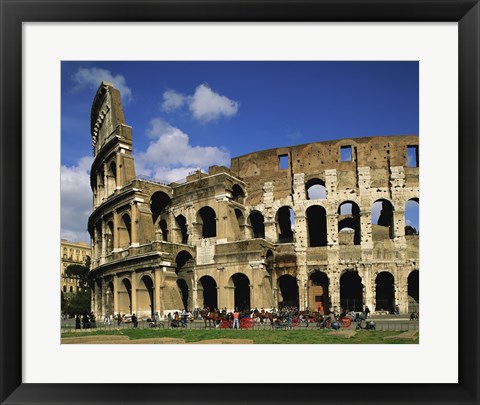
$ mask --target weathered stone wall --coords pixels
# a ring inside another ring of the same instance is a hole
[[[394,287],[386,305],[398,304],[405,313],[418,298],[413,291],[413,272],[419,270],[418,235],[405,235],[405,205],[408,200],[419,200],[418,167],[407,167],[407,146],[418,145],[417,136],[394,136],[336,140],[260,151],[232,159],[230,169],[220,166],[211,167],[208,174],[196,172],[188,176],[186,182],[167,184],[135,178],[131,153],[131,129],[124,124],[121,105],[115,104],[116,93],[112,91],[108,102],[108,85],[105,97],[97,94],[92,112],[104,111],[109,102],[114,106],[111,118],[107,112],[103,121],[109,125],[120,124],[116,136],[102,141],[92,166],[92,187],[96,196],[89,226],[94,248],[92,267],[96,285],[97,315],[110,305],[116,312],[131,311],[147,317],[158,311],[162,316],[172,311],[208,305],[232,309],[246,301],[250,308],[269,308],[293,304],[301,309],[322,307],[323,311],[352,305],[361,309],[367,304],[372,311],[381,301],[378,290]],[[372,223],[372,209],[376,201],[391,205],[388,220],[382,225]],[[360,281],[349,281],[358,291],[352,293],[353,304],[339,292],[346,279],[356,277]],[[113,306],[104,300],[107,289],[112,289]],[[311,194],[310,184],[324,190],[318,195]],[[279,160],[288,158],[288,164],[282,169]],[[98,143],[103,135],[101,127],[96,133]],[[352,212],[341,212],[341,206],[349,206]],[[350,154],[349,159],[342,161],[342,153]]]

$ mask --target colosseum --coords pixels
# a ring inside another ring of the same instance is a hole
[[[91,111],[91,131],[94,155],[90,178],[93,195],[93,212],[89,218],[88,229],[92,239],[92,308],[98,318],[108,314],[136,314],[142,319],[158,312],[162,317],[171,311],[206,307],[234,309],[273,308],[296,305],[300,310],[311,309],[325,313],[343,308],[361,311],[366,305],[374,312],[391,312],[397,304],[402,313],[419,309],[419,235],[413,227],[406,226],[405,211],[407,202],[419,202],[418,136],[386,136],[336,140],[270,149],[232,158],[230,168],[212,165],[207,174],[200,171],[190,174],[184,182],[166,183],[136,175],[132,150],[132,128],[126,124],[119,91],[110,84],[103,81],[95,96]],[[416,158],[411,162],[406,156],[413,152]]]

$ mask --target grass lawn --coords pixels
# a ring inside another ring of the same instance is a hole
[[[162,338],[178,338],[183,339],[187,342],[197,342],[201,340],[218,339],[249,339],[253,340],[254,344],[419,344],[419,338],[417,334],[414,340],[389,339],[383,340],[385,336],[396,336],[403,332],[385,331],[369,331],[363,330],[357,331],[356,336],[348,337],[331,335],[329,330],[312,329],[306,330],[259,330],[197,329],[188,329],[184,330],[172,329],[128,329],[105,331],[100,330],[89,332],[72,332],[62,333],[62,338],[67,337],[73,337],[103,335],[122,335],[127,336],[131,339]]]

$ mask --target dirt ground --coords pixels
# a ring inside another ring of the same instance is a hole
[[[128,336],[112,335],[100,335],[96,336],[69,337],[61,339],[61,344],[184,344],[186,343],[184,339],[176,338],[156,338],[138,339],[130,340]],[[249,339],[210,339],[188,343],[191,344],[253,344],[253,340]]]

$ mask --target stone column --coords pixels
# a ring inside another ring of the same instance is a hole
[[[138,239],[138,212],[137,203],[138,202],[134,201],[130,203],[131,209],[131,247],[135,247],[139,246]]]
[[[115,181],[116,185],[116,189],[121,189],[122,187],[122,175],[121,162],[122,156],[121,154],[117,152],[115,157],[116,171],[116,176]]]
[[[130,276],[131,280],[131,289],[132,287],[131,294],[131,314],[136,313],[137,305],[137,280],[136,273],[132,272]]]
[[[327,214],[327,240],[328,246],[336,246],[338,247],[338,214],[334,213],[335,214],[329,213],[331,214]]]
[[[106,283],[104,278],[101,278],[101,317],[104,317],[106,314]]]
[[[364,276],[362,280],[364,287],[365,294],[364,301],[365,306],[368,306],[371,311],[373,311],[375,307],[374,308],[375,300],[375,292],[374,288],[375,284],[372,280],[372,266],[369,264],[365,264],[363,272]]]
[[[371,210],[368,208],[360,210],[360,221],[361,241],[361,245],[362,249],[373,249],[372,230],[372,223]]]
[[[116,209],[113,213],[113,249],[114,253],[119,251],[119,215]]]
[[[103,163],[104,173],[103,171],[104,177],[104,192],[103,199],[105,199],[108,197],[110,190],[109,190],[108,171],[108,166],[106,162]]]
[[[155,268],[154,271],[154,301],[155,311],[158,311],[161,318],[163,318],[163,307],[161,307],[160,295],[161,273],[161,269],[159,268]]]
[[[339,311],[341,307],[340,296],[340,282],[339,273],[333,272],[331,277],[330,280],[329,290],[331,298],[331,305],[334,310]]]
[[[102,235],[101,236],[102,243],[101,248],[101,263],[102,265],[105,261],[107,245],[106,238],[106,232],[107,226],[102,216],[101,223],[102,227],[101,228]]]
[[[113,278],[113,283],[114,289],[113,293],[114,307],[114,314],[118,314],[119,312],[119,300],[118,296],[119,292],[119,284],[118,286],[119,281],[117,275],[114,275]]]

